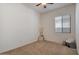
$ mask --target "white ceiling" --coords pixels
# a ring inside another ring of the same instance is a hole
[[[51,4],[47,4],[47,8],[43,8],[43,6],[38,6],[40,7],[34,6],[38,3],[24,3],[23,5],[27,6],[28,7],[33,9],[38,12],[43,13],[53,10],[57,8],[59,8],[63,7],[67,5],[70,5],[72,3],[56,3],[49,5]]]

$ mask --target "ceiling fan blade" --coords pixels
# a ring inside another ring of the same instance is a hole
[[[49,4],[55,4],[53,3],[46,3]]]
[[[35,6],[37,6],[41,5],[41,3],[40,3]]]

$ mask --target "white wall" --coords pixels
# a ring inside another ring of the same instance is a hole
[[[54,10],[46,13],[41,14],[41,26],[43,27],[44,37],[45,35],[45,40],[53,41],[58,43],[62,44],[63,41],[67,39],[71,39],[71,38],[75,39],[75,5],[73,4],[74,5],[70,5],[60,8]],[[55,19],[53,19],[57,16],[67,15],[67,14],[71,16],[71,33],[56,33],[55,30]]]
[[[39,20],[39,14],[32,10],[21,4],[16,4],[12,3],[14,4],[10,4],[6,3],[8,4],[0,4],[0,53],[8,50],[16,48],[29,43],[36,41],[39,33],[38,32],[38,26],[39,22],[38,24]]]
[[[79,54],[79,4],[76,4],[76,41],[78,54]]]

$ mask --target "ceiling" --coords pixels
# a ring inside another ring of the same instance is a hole
[[[38,3],[24,3],[22,4],[40,13],[43,13],[48,12],[55,9],[63,7],[67,5],[71,5],[73,3],[57,3],[51,4],[47,4],[47,8],[43,8],[43,6],[38,6],[40,7],[34,6]]]

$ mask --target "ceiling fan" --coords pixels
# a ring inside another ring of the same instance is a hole
[[[44,8],[48,7],[45,5],[50,4],[55,4],[53,3],[39,3],[34,6],[40,6],[41,4]]]

